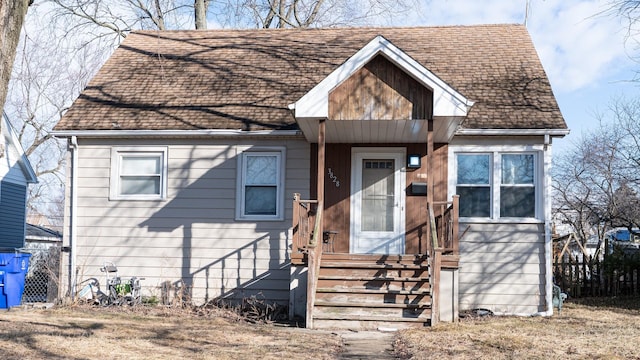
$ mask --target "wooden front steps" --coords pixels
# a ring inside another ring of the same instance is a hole
[[[431,286],[429,280],[429,271],[426,257],[410,255],[361,255],[324,253],[322,259],[318,279],[315,304],[313,311],[313,328],[334,328],[351,329],[402,328],[429,325],[431,317]]]

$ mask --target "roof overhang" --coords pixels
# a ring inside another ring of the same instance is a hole
[[[428,120],[340,120],[326,122],[325,138],[327,143],[426,143],[428,132]],[[435,143],[449,143],[463,118],[450,117],[448,118],[434,118],[434,125],[433,138]],[[299,121],[299,125],[307,140],[312,143],[318,142],[318,119],[306,119],[303,121]]]
[[[249,131],[226,129],[198,129],[196,130],[65,130],[53,131],[52,134],[57,137],[64,138],[75,136],[85,138],[134,138],[145,137],[149,138],[192,137],[206,137],[217,138],[240,137],[300,137],[302,133],[298,130],[275,130]]]
[[[456,136],[541,136],[564,137],[570,133],[570,129],[467,129],[461,128],[463,129],[457,129],[454,134]]]
[[[317,141],[317,122],[322,119],[327,119],[327,142],[338,142],[355,140],[343,136],[340,140],[332,136],[330,127],[335,127],[337,132],[341,133],[361,127],[371,127],[370,131],[366,131],[362,134],[355,135],[363,142],[426,142],[426,120],[369,120],[337,121],[329,120],[329,96],[331,91],[354,74],[378,55],[382,55],[395,65],[433,92],[433,105],[434,133],[437,137],[436,141],[448,142],[459,123],[466,117],[473,102],[462,95],[437,76],[382,36],[379,35],[358,51],[297,101],[289,106],[307,140],[311,142]],[[401,137],[401,133],[410,137]]]

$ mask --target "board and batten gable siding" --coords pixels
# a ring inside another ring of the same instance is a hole
[[[27,185],[17,184],[4,180],[0,184],[0,230],[0,248],[20,248],[24,247],[25,237],[26,198]]]
[[[505,153],[515,153],[524,152],[536,154],[537,164],[536,180],[537,194],[538,218],[519,221],[515,219],[485,219],[478,221],[461,218],[459,232],[462,236],[460,240],[459,297],[460,310],[487,309],[497,314],[514,315],[530,315],[548,312],[549,292],[551,277],[550,242],[548,224],[544,219],[549,215],[548,172],[550,168],[551,145],[543,146],[543,137],[523,137],[517,138],[495,137],[477,138],[457,138],[449,146],[449,190],[450,196],[456,193],[456,152],[484,152],[495,151]]]
[[[221,297],[237,300],[254,295],[270,301],[289,302],[289,247],[291,240],[292,199],[294,191],[309,196],[309,146],[303,139],[244,139],[239,141],[229,140],[111,140],[79,139],[78,155],[77,264],[78,270],[78,283],[91,277],[104,278],[98,269],[108,260],[118,265],[119,275],[145,277],[143,295],[163,296],[162,289],[168,285],[172,292],[181,287],[191,288],[192,301],[198,303]],[[284,221],[248,221],[236,220],[236,198],[238,150],[248,148],[285,147]],[[134,200],[109,200],[111,156],[112,148],[133,146],[166,148],[168,168],[167,196],[165,200],[144,201]]]

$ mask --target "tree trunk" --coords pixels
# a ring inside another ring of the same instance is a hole
[[[201,30],[207,29],[207,17],[206,15],[210,0],[194,0],[195,27],[196,29]]]
[[[4,104],[7,96],[8,86],[19,40],[21,30],[27,10],[31,0],[11,0],[7,1],[3,0],[0,3],[0,107],[4,108]],[[0,158],[4,155],[3,149],[0,149]],[[0,121],[0,130],[2,125]]]

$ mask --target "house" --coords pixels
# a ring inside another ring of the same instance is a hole
[[[546,75],[524,25],[485,25],[444,27],[178,31],[140,31],[131,33],[96,75],[55,128],[55,134],[69,140],[68,212],[65,218],[64,240],[69,247],[69,284],[72,294],[80,280],[96,276],[103,261],[115,261],[123,275],[145,277],[144,292],[164,299],[185,297],[197,303],[220,299],[234,301],[253,296],[289,306],[290,316],[304,316],[308,327],[362,327],[420,325],[455,320],[459,311],[483,307],[499,314],[552,314],[550,170],[552,141],[569,133]]]
[[[1,131],[0,156],[0,230],[0,249],[11,250],[22,248],[25,244],[26,209],[28,184],[37,183],[37,177],[9,121],[7,115],[3,112]]]

